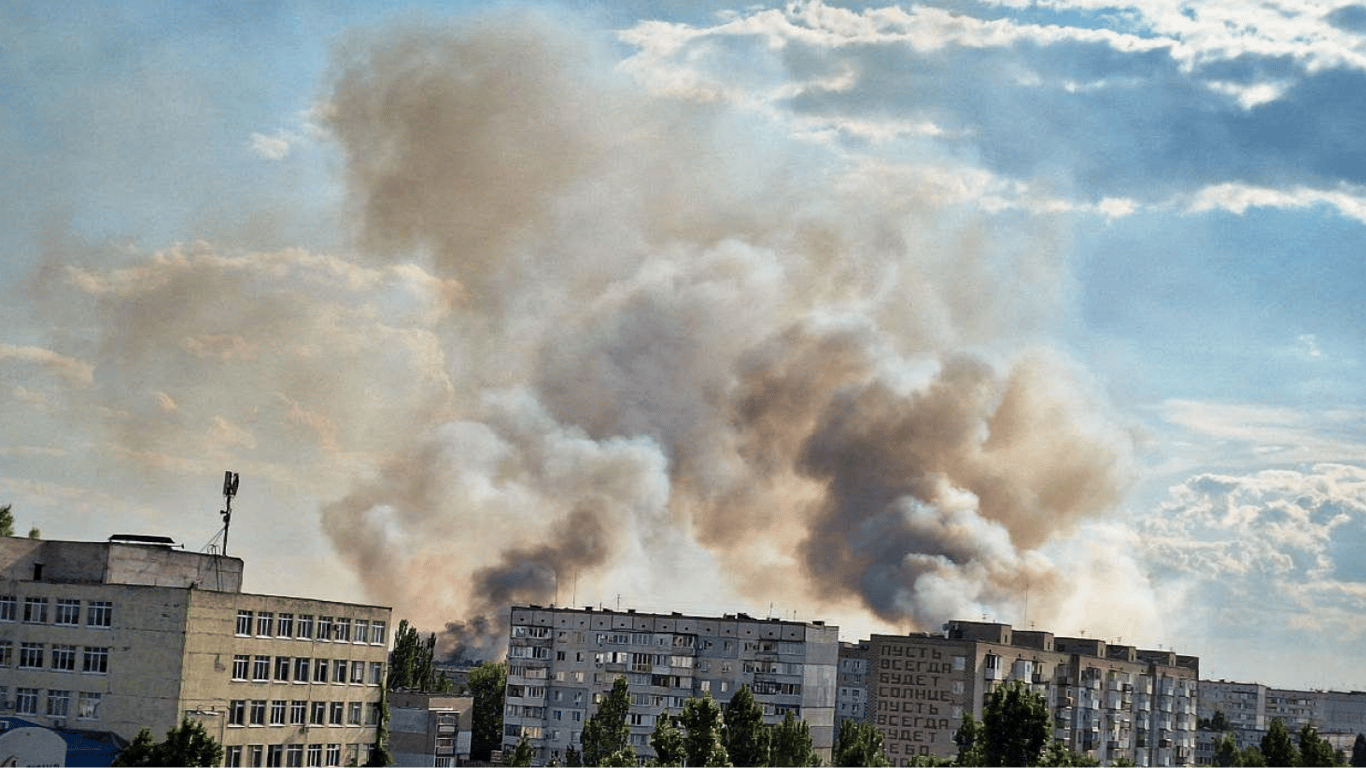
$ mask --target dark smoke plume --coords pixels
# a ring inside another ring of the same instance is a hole
[[[774,140],[762,117],[727,106],[652,95],[619,71],[594,35],[558,18],[514,13],[475,20],[453,29],[391,29],[351,40],[340,52],[326,114],[343,151],[362,246],[381,263],[416,259],[455,289],[440,330],[451,394],[444,409],[424,408],[393,427],[407,437],[371,477],[325,508],[324,525],[335,546],[363,575],[374,596],[420,623],[446,627],[442,651],[457,657],[497,652],[501,611],[509,602],[568,602],[571,579],[585,595],[623,589],[668,599],[711,585],[807,612],[868,612],[893,628],[925,627],[984,609],[1011,610],[1030,589],[1032,616],[1060,618],[1076,589],[1039,550],[1112,506],[1125,482],[1126,439],[1108,423],[1065,358],[1034,345],[1066,269],[1049,255],[1050,233],[1015,233],[1009,247],[997,247],[982,221],[941,224],[924,195],[880,182],[814,145]]]

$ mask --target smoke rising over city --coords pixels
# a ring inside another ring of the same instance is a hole
[[[377,264],[417,261],[437,279],[457,284],[437,331],[451,395],[439,413],[424,408],[396,427],[407,436],[377,473],[325,507],[323,529],[378,599],[428,627],[448,625],[442,648],[456,654],[496,647],[497,611],[510,602],[568,603],[571,592],[602,598],[626,562],[646,561],[659,581],[689,579],[678,547],[701,545],[739,598],[809,611],[867,610],[889,626],[912,630],[989,609],[1015,615],[1028,590],[1032,616],[1057,618],[1073,587],[1038,548],[1111,509],[1127,481],[1128,437],[1106,419],[1073,364],[1038,340],[1068,277],[1045,230],[998,242],[972,217],[939,212],[921,192],[848,165],[819,143],[765,133],[760,116],[710,102],[657,95],[619,70],[592,36],[554,17],[521,14],[489,17],[450,30],[393,28],[350,39],[338,55],[326,109],[327,125],[343,148],[360,240]],[[615,588],[649,594],[653,584]]]

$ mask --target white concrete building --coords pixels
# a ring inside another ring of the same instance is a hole
[[[648,740],[658,717],[667,711],[676,717],[689,697],[709,693],[723,706],[742,685],[748,684],[763,707],[766,722],[779,723],[789,711],[809,724],[816,753],[828,762],[832,748],[838,650],[838,628],[820,623],[757,619],[742,614],[719,617],[650,614],[604,610],[523,606],[511,608],[503,750],[509,754],[525,735],[533,747],[540,763],[563,758],[569,746],[580,750],[583,724],[595,709],[595,699],[610,691],[617,677],[626,676],[631,688],[630,730],[632,744],[643,758],[654,756]]]

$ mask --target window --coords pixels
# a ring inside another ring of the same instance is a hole
[[[266,700],[252,700],[250,704],[250,725],[265,725],[267,704]]]
[[[66,599],[60,598],[56,600],[55,624],[62,625],[74,626],[79,624],[79,617],[81,600],[77,599]]]
[[[314,659],[314,670],[313,683],[327,683],[329,663],[327,659]]]
[[[330,702],[330,712],[329,725],[343,725],[344,711],[344,703],[339,701]]]
[[[290,678],[291,662],[291,657],[275,657],[275,671],[274,680],[282,682],[288,682]]]
[[[239,610],[237,615],[236,632],[237,636],[250,636],[252,628],[252,621],[253,615],[251,611]]]
[[[17,602],[15,595],[4,595],[0,597],[0,621],[12,622],[16,620]]]
[[[327,744],[326,764],[330,766],[337,766],[341,764],[341,744]]]
[[[46,597],[26,597],[24,605],[24,612],[23,621],[26,623],[47,623],[48,619],[48,601]]]
[[[307,683],[310,678],[311,659],[304,657],[294,659],[294,682],[299,683]]]
[[[303,764],[303,754],[304,746],[301,744],[291,744],[286,746],[286,765],[290,768],[300,768]]]
[[[278,616],[277,631],[277,636],[287,638],[293,636],[294,628],[294,615],[291,613],[280,613]]]
[[[248,759],[248,765],[254,768],[259,768],[263,763],[264,749],[263,745],[248,745],[247,749]]]
[[[70,695],[70,691],[62,690],[48,690],[47,695],[47,716],[65,718],[69,716]]]
[[[380,718],[380,710],[379,703],[369,702],[366,705],[366,725],[378,725]]]
[[[257,614],[256,621],[256,635],[269,637],[274,635],[274,617],[273,613],[264,611]]]
[[[362,702],[350,702],[348,705],[347,724],[358,726],[362,724]]]
[[[109,653],[109,647],[85,647],[83,654],[83,665],[82,670],[85,673],[98,674],[106,674],[108,671]]]
[[[369,639],[369,621],[362,619],[355,620],[354,642],[359,643],[366,643]]]
[[[112,627],[112,602],[108,601],[89,601],[87,605],[86,620],[87,627]]]
[[[226,768],[239,768],[242,766],[243,746],[229,746],[225,748],[225,764]]]
[[[323,752],[322,754],[323,745],[319,744],[310,744],[307,748],[307,765],[311,767],[317,767],[322,766],[322,762]]]
[[[319,616],[317,620],[317,631],[314,639],[321,641],[330,641],[332,633],[332,617]]]
[[[270,768],[280,768],[283,764],[283,745],[267,745],[267,765]]]
[[[51,669],[59,671],[75,671],[76,665],[76,647],[73,645],[68,645],[54,644],[52,648]]]
[[[40,643],[24,642],[20,645],[19,668],[31,668],[35,669],[43,667],[44,651],[44,644]]]
[[[285,725],[286,709],[286,702],[283,700],[271,700],[270,725]]]
[[[257,655],[254,658],[252,679],[256,681],[267,681],[270,677],[271,657],[263,655]]]
[[[302,614],[298,616],[296,637],[300,639],[311,639],[313,630],[313,617],[310,615]]]
[[[385,621],[373,621],[371,625],[370,642],[372,644],[382,645],[386,643],[386,632],[387,626]]]
[[[324,725],[326,720],[326,702],[318,701],[311,702],[310,720],[310,724],[317,725]]]
[[[228,713],[228,724],[234,726],[240,726],[245,725],[245,718],[246,704],[245,700],[233,700],[229,702]]]
[[[38,714],[38,689],[30,688],[20,687],[16,689],[16,708],[15,710],[17,714]]]
[[[348,662],[343,659],[336,659],[334,663],[332,678],[332,682],[338,684],[344,684],[347,682],[348,670]]]
[[[351,666],[350,683],[359,685],[365,683],[365,662],[357,660],[351,662]]]
[[[352,625],[350,618],[337,618],[334,623],[334,639],[340,642],[350,642]]]
[[[383,682],[383,662],[370,662],[370,672],[369,685],[381,685]]]
[[[0,640],[0,667],[10,667],[13,663],[12,653],[13,651],[13,645],[11,640]]]
[[[306,723],[307,711],[307,701],[296,700],[291,702],[289,721],[290,725],[302,725]]]
[[[235,655],[233,661],[233,665],[232,680],[244,680],[248,679],[250,656],[246,655]]]

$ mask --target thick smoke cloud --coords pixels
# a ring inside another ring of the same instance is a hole
[[[1111,507],[1125,483],[1127,444],[1063,358],[1037,345],[1067,277],[1049,247],[1053,232],[1016,231],[1008,241],[994,239],[988,222],[944,209],[821,146],[792,140],[762,114],[652,94],[615,69],[607,49],[565,19],[520,13],[486,18],[451,29],[390,29],[349,40],[339,54],[326,110],[330,129],[343,150],[361,247],[379,262],[421,262],[443,284],[459,284],[439,325],[452,392],[445,412],[422,409],[392,426],[408,438],[365,480],[324,508],[323,528],[379,600],[428,627],[448,625],[442,647],[454,655],[477,655],[497,648],[498,610],[509,602],[568,602],[572,590],[595,595],[645,571],[655,582],[630,585],[644,593],[661,584],[687,584],[690,551],[703,551],[745,599],[822,610],[862,610],[897,628],[921,628],[986,609],[1010,615],[1029,589],[1032,616],[1058,615],[1072,588],[1039,549]]]

